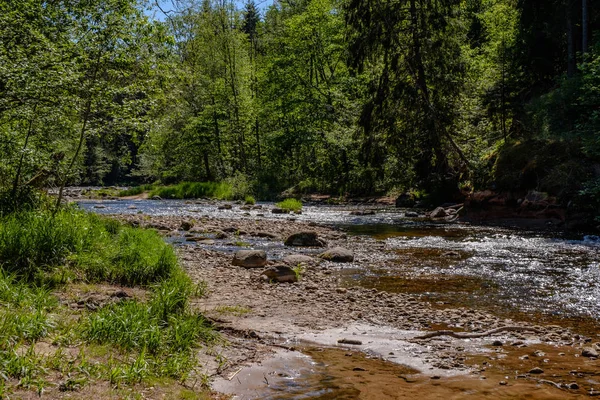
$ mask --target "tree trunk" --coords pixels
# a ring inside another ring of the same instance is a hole
[[[33,132],[33,122],[35,118],[35,114],[37,107],[37,103],[33,109],[33,114],[29,120],[28,129],[25,140],[25,142],[22,148],[21,154],[14,181],[12,191],[12,196],[14,200],[17,194],[17,190],[21,179],[22,168],[24,161],[25,152],[28,146],[29,139]]]
[[[582,54],[586,54],[588,50],[588,5],[587,0],[582,0]]]
[[[567,38],[568,60],[567,72],[569,77],[571,77],[575,74],[576,68],[576,61],[574,45],[574,37],[572,15],[572,11],[568,1],[567,4],[567,11],[566,9],[567,17]]]

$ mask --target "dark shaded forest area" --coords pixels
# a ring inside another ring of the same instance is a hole
[[[518,0],[279,0],[262,13],[251,0],[242,10],[227,0],[175,0],[160,22],[147,16],[147,10],[157,5],[131,0],[47,1],[26,0],[0,3],[0,185],[5,196],[27,195],[29,187],[41,186],[135,184],[158,182],[165,184],[187,181],[226,181],[245,186],[256,196],[268,197],[278,193],[327,193],[337,195],[404,194],[444,201],[475,190],[543,192],[598,215],[600,203],[600,6],[589,0],[522,1]]]

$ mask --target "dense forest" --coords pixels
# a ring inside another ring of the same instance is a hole
[[[277,0],[262,13],[251,0],[240,9],[231,0],[176,0],[161,13],[160,5],[136,0],[25,0],[0,4],[0,187],[11,198],[31,186],[56,187],[77,184],[135,184],[151,182],[228,181],[247,187],[262,198],[286,190],[290,193],[320,192],[341,195],[412,193],[443,199],[474,190],[536,190],[598,210],[600,188],[600,7],[590,0]],[[149,17],[153,8],[162,18]]]

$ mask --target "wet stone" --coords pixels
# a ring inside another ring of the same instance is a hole
[[[587,347],[583,349],[581,355],[585,357],[592,358],[598,358],[599,356],[599,355],[598,351],[594,348],[590,347]]]
[[[308,247],[323,247],[327,244],[323,240],[319,238],[316,232],[311,231],[295,232],[285,240],[285,246]]]
[[[265,251],[259,250],[238,250],[234,255],[233,259],[232,264],[236,266],[241,266],[245,268],[253,268],[262,267],[266,265],[267,259]]]
[[[276,265],[268,268],[262,272],[262,275],[266,276],[270,281],[274,281],[282,283],[286,282],[291,283],[298,281],[298,277],[293,269],[286,265]]]
[[[319,257],[326,260],[336,262],[351,262],[354,260],[354,256],[351,251],[341,247],[335,247],[328,250],[320,254],[319,253]]]

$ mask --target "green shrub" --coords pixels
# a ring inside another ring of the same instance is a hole
[[[249,195],[247,195],[244,200],[246,205],[254,205],[256,202],[255,198],[253,196]]]
[[[226,179],[225,182],[230,189],[230,199],[240,200],[251,194],[251,187],[252,185],[246,174],[239,172],[233,176]]]
[[[288,198],[276,204],[278,207],[284,210],[289,211],[300,211],[302,208],[302,202],[296,199],[292,198]]]

